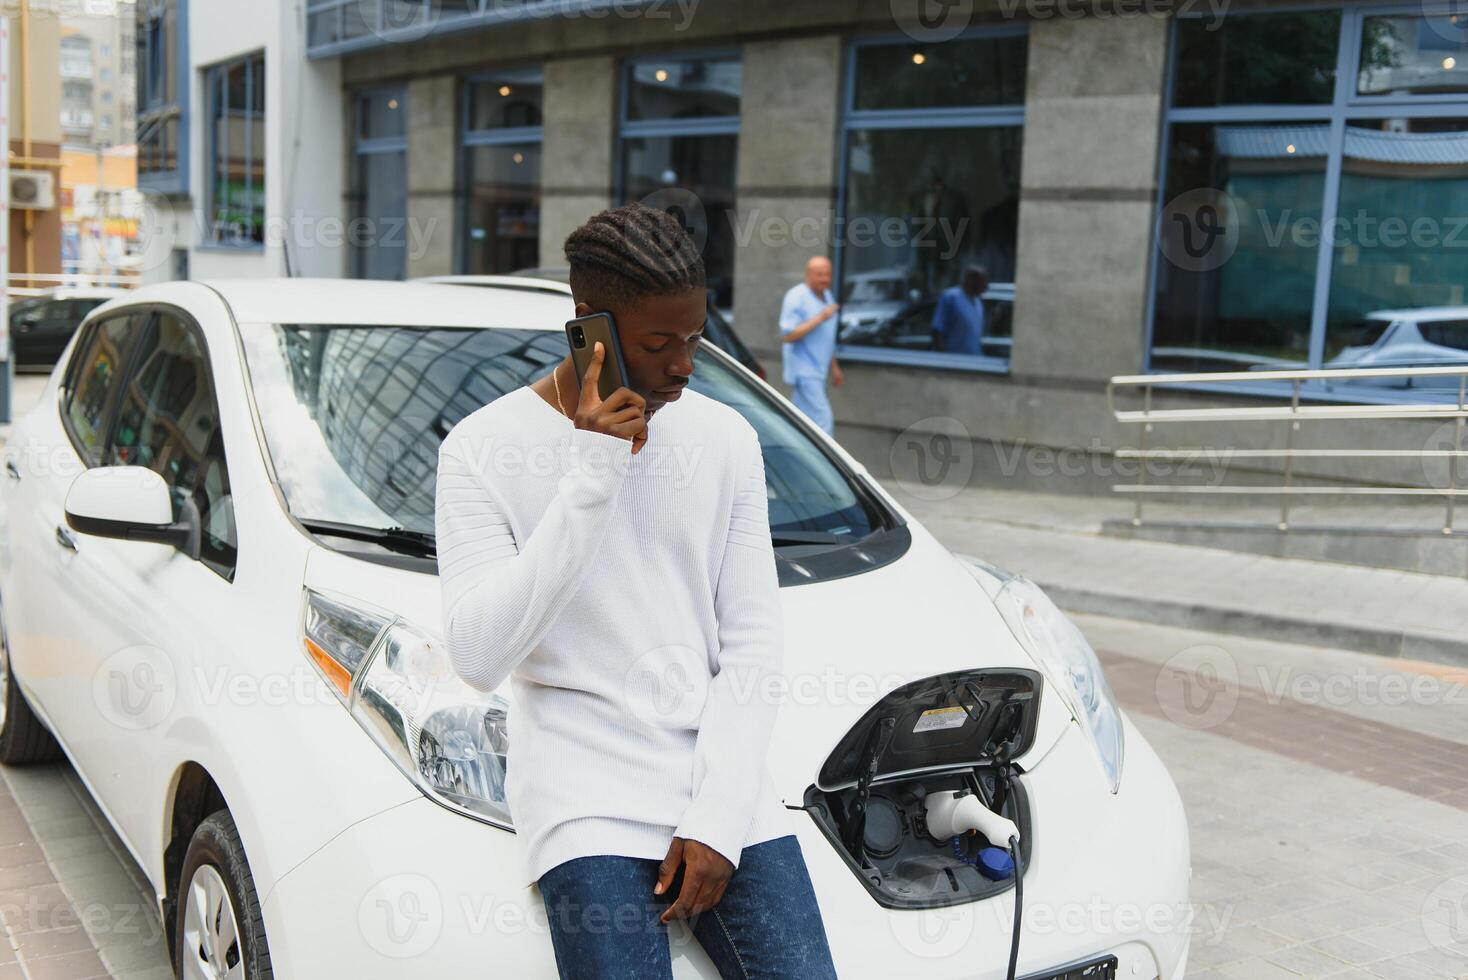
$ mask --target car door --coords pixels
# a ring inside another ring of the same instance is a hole
[[[64,499],[72,480],[86,467],[100,464],[121,389],[129,351],[140,337],[148,319],[147,313],[122,312],[90,324],[72,351],[53,404],[39,406],[22,420],[6,450],[6,477],[10,484],[7,531],[11,560],[3,599],[13,670],[42,713],[55,725],[66,743],[80,706],[67,704],[67,678],[85,668],[85,639],[76,631],[77,614],[92,598],[75,586],[77,569],[104,559],[106,546],[82,547],[64,520]]]
[[[100,557],[74,565],[73,587],[89,597],[75,627],[87,637],[86,666],[70,678],[73,700],[87,705],[94,717],[92,724],[79,723],[73,749],[92,786],[124,834],[136,842],[157,831],[152,818],[156,802],[137,789],[156,781],[162,747],[183,687],[208,686],[210,657],[234,628],[230,589],[236,566],[238,542],[216,390],[203,333],[191,319],[177,310],[160,309],[133,350],[102,464],[142,466],[159,473],[170,491],[175,522],[186,513],[201,526],[201,555],[197,561],[171,545],[80,536],[81,553]]]

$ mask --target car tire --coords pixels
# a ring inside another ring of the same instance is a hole
[[[186,853],[180,878],[175,926],[175,976],[180,977],[216,975],[212,965],[221,961],[224,965],[217,975],[223,975],[243,961],[243,980],[272,980],[273,972],[266,940],[262,909],[236,825],[227,810],[219,810],[205,819],[194,832]],[[197,973],[186,968],[191,964],[202,967]]]
[[[56,760],[63,756],[58,743],[32,710],[11,673],[8,640],[2,609],[0,609],[0,713],[0,763],[15,765]]]

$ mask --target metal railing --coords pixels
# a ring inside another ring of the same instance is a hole
[[[1118,448],[1116,458],[1142,460],[1137,484],[1113,484],[1112,491],[1135,496],[1132,525],[1143,524],[1143,501],[1147,496],[1196,495],[1278,496],[1280,500],[1279,531],[1289,531],[1291,499],[1309,496],[1410,497],[1439,496],[1447,498],[1442,534],[1453,535],[1455,504],[1468,490],[1459,486],[1458,464],[1468,453],[1464,448],[1465,422],[1468,418],[1468,364],[1347,369],[1275,370],[1117,376],[1110,379],[1106,393],[1108,408],[1117,422],[1141,425],[1138,449]],[[1302,421],[1395,420],[1453,420],[1452,449],[1297,449],[1295,443]],[[1296,485],[1295,461],[1307,459],[1446,459],[1448,487],[1418,487],[1381,484]],[[1159,423],[1249,423],[1284,422],[1284,449],[1172,449],[1148,447]],[[1149,483],[1146,460],[1193,460],[1206,453],[1232,460],[1282,460],[1282,483],[1198,485]],[[1289,400],[1280,404],[1222,407],[1154,408],[1154,392],[1161,386],[1229,386],[1228,394],[1250,396],[1240,387],[1249,383],[1271,384],[1256,397],[1277,397],[1282,383],[1289,385]],[[1409,389],[1417,381],[1447,381],[1439,401],[1411,401],[1412,390],[1397,398],[1352,401],[1350,395],[1330,387],[1331,382],[1349,382],[1401,378]],[[1120,390],[1141,391],[1141,409],[1118,409],[1116,395]],[[1314,404],[1303,399],[1330,399]]]
[[[77,287],[103,287],[134,288],[142,283],[136,272],[110,274],[96,273],[67,274],[51,273],[11,273],[6,276],[7,290],[13,299],[33,297],[45,295],[58,288]],[[23,286],[9,285],[18,282],[25,282],[32,285]]]

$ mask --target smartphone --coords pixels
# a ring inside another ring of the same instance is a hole
[[[570,320],[564,324],[574,364],[579,394],[581,380],[593,356],[595,343],[600,340],[605,348],[598,386],[600,399],[605,400],[620,387],[627,386],[627,374],[614,320],[610,312],[601,312]]]

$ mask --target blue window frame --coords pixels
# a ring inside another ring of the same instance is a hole
[[[252,249],[263,249],[266,211],[265,130],[266,92],[264,52],[259,52],[205,69],[204,82],[208,130],[206,141],[209,166],[205,185],[206,245]]]
[[[468,77],[463,86],[460,133],[462,146],[460,224],[463,230],[456,267],[466,274],[503,274],[539,265],[540,232],[542,119],[544,79],[541,66],[522,66],[501,69]]]
[[[1181,16],[1173,24],[1158,203],[1158,225],[1148,312],[1147,371],[1159,372],[1457,364],[1468,359],[1462,345],[1444,341],[1464,316],[1468,278],[1468,205],[1468,21],[1452,3],[1362,7],[1290,7],[1234,13],[1219,25]],[[1408,393],[1380,381],[1305,385],[1302,397],[1391,401]],[[1457,378],[1449,389],[1427,395],[1457,398]],[[1254,395],[1269,389],[1262,382],[1242,389]],[[1409,395],[1419,401],[1425,392],[1415,385]]]
[[[408,99],[405,87],[398,85],[356,91],[353,101],[354,164],[349,198],[352,230],[348,237],[351,247],[351,275],[357,278],[400,280],[406,278],[409,236],[407,230],[407,125]]]
[[[188,194],[189,152],[189,77],[187,0],[141,0],[136,5],[136,134],[139,190],[169,194]]]
[[[647,56],[627,60],[622,66],[615,186],[618,203],[639,201],[677,214],[703,252],[708,285],[718,308],[732,310],[733,292],[739,114],[742,91],[742,56],[736,49]]]
[[[844,307],[839,315],[837,355],[846,359],[995,372],[1007,372],[1011,342],[1028,34],[1023,24],[972,30],[941,43],[922,43],[905,36],[862,38],[849,45],[841,134],[841,163],[834,239],[837,294]]]

